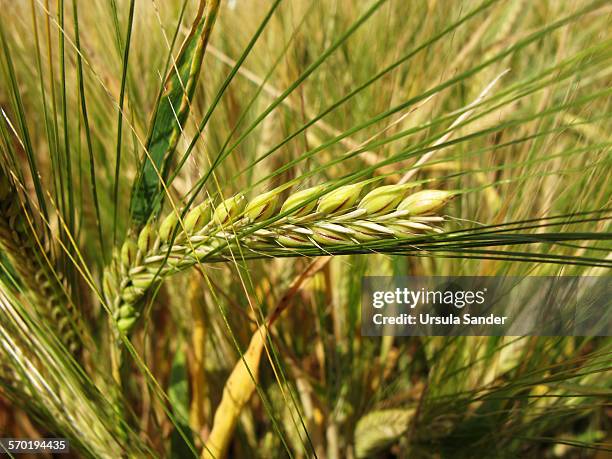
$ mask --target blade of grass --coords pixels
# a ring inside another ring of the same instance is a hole
[[[39,205],[44,216],[48,215],[46,204],[43,193],[41,178],[30,135],[27,123],[26,116],[17,81],[9,47],[6,38],[4,28],[4,21],[0,20],[0,40],[2,44],[3,53],[5,64],[3,68],[7,74],[10,85],[11,94],[21,133],[21,138],[26,155],[28,165]]]
[[[129,58],[129,54],[135,7],[135,0],[131,0],[130,5],[126,38],[126,42],[124,46],[124,52],[123,56],[121,85],[119,101],[117,128],[116,154],[115,165],[115,172],[113,190],[113,201],[114,205],[113,212],[113,233],[112,240],[115,245],[117,241],[117,220],[119,204],[118,200],[119,194],[119,187],[121,163],[122,142],[123,110]]]
[[[72,168],[72,157],[70,147],[70,138],[68,113],[67,90],[66,68],[65,55],[65,36],[64,13],[64,0],[58,0],[57,6],[58,10],[58,17],[59,57],[61,93],[60,94],[64,142],[63,147],[63,161],[62,166],[66,168],[66,179],[67,207],[66,219],[68,230],[72,234],[74,234],[75,228],[75,213],[74,192]],[[67,267],[67,271],[72,271]],[[69,278],[73,278],[72,273]]]
[[[47,96],[43,75],[44,77],[42,62],[37,21],[34,0],[30,0],[30,4],[32,19],[32,27],[34,31],[36,50],[36,58],[43,111],[47,138],[47,142],[50,152],[52,181],[56,200],[59,199],[60,190],[57,185],[58,168],[57,159],[57,152],[55,148],[57,144],[56,139],[56,135],[51,122],[49,118]]]
[[[80,90],[79,92],[85,133],[87,145],[87,150],[89,158],[89,164],[90,178],[95,214],[98,236],[102,257],[107,256],[105,249],[101,223],[99,199],[97,189],[95,164],[91,134],[87,109],[84,78],[83,76],[81,52],[77,0],[73,0],[73,15],[75,34],[75,43],[77,50],[77,78]]]

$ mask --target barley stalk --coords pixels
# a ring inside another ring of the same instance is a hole
[[[57,335],[73,354],[77,354],[82,347],[83,325],[71,299],[67,293],[67,287],[61,275],[52,268],[52,258],[44,236],[34,234],[32,213],[26,199],[21,199],[13,178],[0,166],[0,247],[4,250],[25,286],[24,292],[32,304],[36,306],[35,312],[49,320],[45,321],[52,326]]]
[[[365,182],[341,187],[327,192],[320,186],[298,192],[288,198],[279,211],[287,215],[262,228],[260,223],[269,219],[277,212],[275,206],[279,189],[258,196],[247,205],[242,194],[223,201],[212,213],[210,203],[204,203],[190,211],[180,225],[177,215],[171,212],[159,226],[148,225],[143,228],[136,240],[128,239],[105,272],[104,281],[105,296],[113,311],[118,331],[129,334],[136,324],[144,296],[168,276],[186,269],[198,263],[229,260],[240,250],[263,255],[278,251],[296,255],[302,249],[317,248],[325,252],[326,248],[340,244],[357,245],[370,241],[413,237],[418,234],[442,232],[435,224],[443,222],[443,217],[432,214],[446,203],[455,193],[438,190],[426,190],[404,197],[413,184],[383,186],[370,191],[357,204]],[[178,233],[172,241],[173,232]]]

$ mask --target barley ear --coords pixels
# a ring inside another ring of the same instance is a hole
[[[152,224],[147,224],[138,235],[136,251],[133,242],[126,242],[120,254],[114,256],[114,262],[107,270],[104,280],[105,293],[112,307],[119,330],[128,333],[134,328],[141,313],[140,303],[146,293],[170,275],[188,268],[199,262],[226,259],[238,235],[225,229],[230,222],[237,233],[252,228],[255,222],[269,218],[275,211],[275,197],[279,188],[253,199],[248,205],[242,193],[222,201],[212,213],[207,202],[190,210],[179,228],[177,212],[171,212],[162,222],[157,231]],[[359,203],[355,212],[347,212],[357,201],[365,182],[341,187],[318,198],[325,190],[325,186],[318,186],[295,193],[285,201],[280,212],[291,212],[288,219],[280,219],[241,238],[241,244],[244,248],[262,253],[268,250],[288,250],[292,248],[320,248],[349,244],[361,241],[413,237],[418,234],[442,232],[431,223],[445,221],[442,217],[407,217],[408,214],[430,213],[445,203],[454,193],[434,190],[416,193],[399,204],[398,210],[403,209],[403,213],[393,210],[412,184],[387,186],[369,192]],[[176,242],[170,246],[169,241],[176,230]],[[319,212],[313,212],[317,205]]]

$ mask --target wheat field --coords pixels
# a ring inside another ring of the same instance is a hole
[[[611,5],[604,1],[537,0],[429,1],[375,0],[0,0],[0,438],[65,438],[71,443],[67,457],[118,458],[606,458],[612,453],[612,343],[607,336],[459,336],[371,337],[362,335],[361,288],[365,276],[610,276],[612,50]],[[600,322],[610,324],[609,311],[602,309]]]

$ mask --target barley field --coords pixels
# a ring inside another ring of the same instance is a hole
[[[612,454],[612,341],[607,336],[365,336],[362,332],[362,278],[375,276],[611,276],[612,5],[606,1],[533,0],[95,0],[0,0],[0,438],[34,439],[67,438],[71,448],[65,456],[46,451],[42,457],[115,458],[607,458]],[[609,298],[598,319],[610,325]]]

